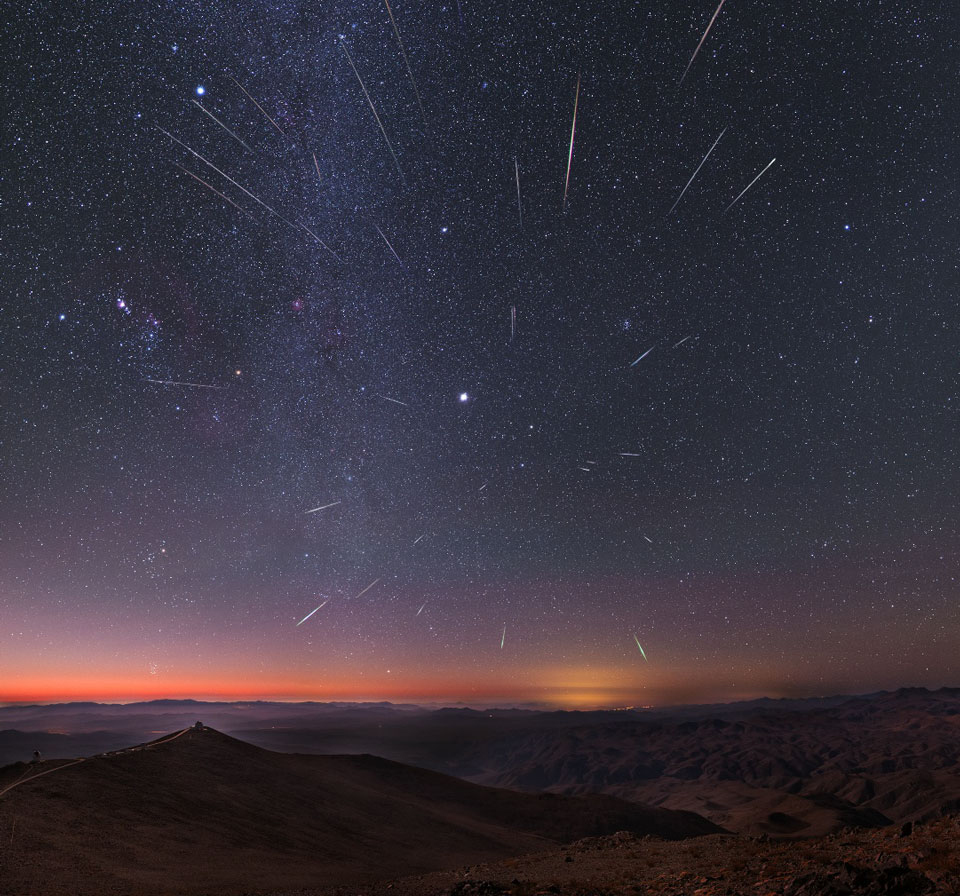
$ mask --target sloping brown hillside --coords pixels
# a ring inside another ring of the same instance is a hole
[[[540,850],[557,842],[624,829],[679,838],[717,830],[699,816],[646,808],[606,796],[578,798],[533,795],[493,789],[369,756],[311,756],[271,753],[206,728],[190,729],[150,745],[75,762],[10,766],[0,773],[0,877],[6,894],[210,893],[327,885],[383,879]]]

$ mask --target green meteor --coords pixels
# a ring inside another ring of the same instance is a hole
[[[636,635],[634,635],[635,640],[640,651],[642,656],[643,656],[644,660],[648,662],[646,655],[643,648],[640,643]]]

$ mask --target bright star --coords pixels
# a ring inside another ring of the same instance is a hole
[[[205,94],[205,87],[201,85],[196,88],[196,91],[197,95],[201,96]]]
[[[469,396],[467,392],[462,392],[459,396],[459,400],[462,404],[463,403],[467,402],[469,400]]]

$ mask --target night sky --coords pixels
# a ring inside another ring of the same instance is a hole
[[[8,4],[3,70],[0,334],[0,700],[153,697],[534,701],[566,706],[651,704],[960,684],[960,395],[958,236],[960,232],[960,123],[955,2],[725,2],[713,22],[715,0],[555,3],[524,0],[437,2],[133,2]]]

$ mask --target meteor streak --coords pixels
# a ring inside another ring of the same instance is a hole
[[[197,107],[215,122],[232,137],[240,143],[243,147],[249,151],[253,151],[242,139],[225,125],[212,113],[195,100],[191,100]]]
[[[693,174],[668,212],[667,217],[671,214],[677,206],[685,193],[703,166],[728,128],[724,128]]]
[[[578,71],[578,77],[576,90],[569,149],[563,201],[563,209],[565,209],[567,198],[574,143],[575,130],[577,114],[580,83],[580,74]]]
[[[634,635],[637,645],[645,661],[648,662],[646,655],[636,635]]]
[[[407,186],[403,173],[396,155],[387,135],[379,115],[376,110],[371,98],[363,81],[343,40],[341,38],[340,43],[349,62],[358,80],[383,136],[401,179],[404,186]]]
[[[378,578],[371,583],[358,594],[356,596],[354,599],[356,599],[362,596],[366,593],[378,583],[382,579]]]
[[[238,81],[231,76],[228,76],[234,83],[238,87],[239,87],[283,137],[284,133],[277,123],[271,118],[257,101]]]
[[[424,538],[425,538],[427,533],[424,533],[416,539],[413,543],[413,545],[415,545],[419,542]]]
[[[653,544],[653,540],[648,537],[649,536],[643,535],[643,537],[648,543]]]
[[[512,342],[515,336],[516,324],[516,306],[511,306],[511,340]]]
[[[390,242],[380,228],[376,225],[374,225],[380,235],[398,262],[398,263],[402,265],[402,262]]]
[[[518,162],[515,156],[515,172],[517,193],[519,224],[521,230],[523,225],[522,216],[522,209]]]
[[[725,0],[720,0],[719,4],[692,56],[678,84],[678,88],[682,84],[690,69],[697,55],[708,35],[721,9],[724,4]]]
[[[218,168],[186,144],[162,128],[157,127],[158,130],[183,147],[195,157],[214,170],[255,201],[273,215],[293,229],[298,230],[296,226],[285,218],[224,172]]]
[[[408,58],[391,8],[388,0],[385,0],[386,7],[401,51],[410,80],[414,90],[417,101],[425,127],[428,128],[427,122],[424,109],[418,89],[410,67]]]
[[[774,157],[744,189],[724,210],[724,214],[738,202],[742,197],[762,176],[775,162],[776,158]]]
[[[322,183],[322,176],[319,167],[316,155],[315,153],[312,153],[313,159],[315,163],[315,168],[319,179]]]
[[[631,368],[635,366],[648,355],[652,352],[655,347],[656,346],[652,346],[651,348],[646,351],[633,362],[629,365]]]
[[[315,513],[340,504],[343,502],[339,500],[338,501],[314,508],[305,512],[306,514],[310,514]]]
[[[238,204],[204,180],[191,172],[183,166],[178,163],[174,163],[179,168],[191,177],[225,200],[239,210],[244,214],[249,216],[249,213]]]
[[[382,399],[405,407],[409,406],[408,404],[399,400],[383,395],[378,394],[377,398],[378,396]]]
[[[300,227],[314,239],[318,244],[332,255],[338,262],[342,262],[342,259],[311,230],[308,228],[301,222]]]
[[[624,452],[620,452],[620,456],[625,457],[638,457],[642,456],[642,455],[638,453]]]
[[[329,601],[327,598],[322,604],[317,607],[296,624],[297,628],[314,615],[318,610],[323,608]]]
[[[503,649],[505,640],[505,635],[506,625],[504,625],[502,635],[500,648]]]
[[[688,340],[688,339],[692,337],[688,335],[689,336],[685,337],[678,342],[673,345],[672,348],[674,348],[678,347]]]
[[[415,616],[419,616],[422,612],[425,607],[426,603],[424,603],[420,608]]]
[[[185,386],[185,387],[209,389],[222,389],[226,387],[222,386],[181,381],[163,380],[149,378],[145,378],[146,382],[163,385]]]

